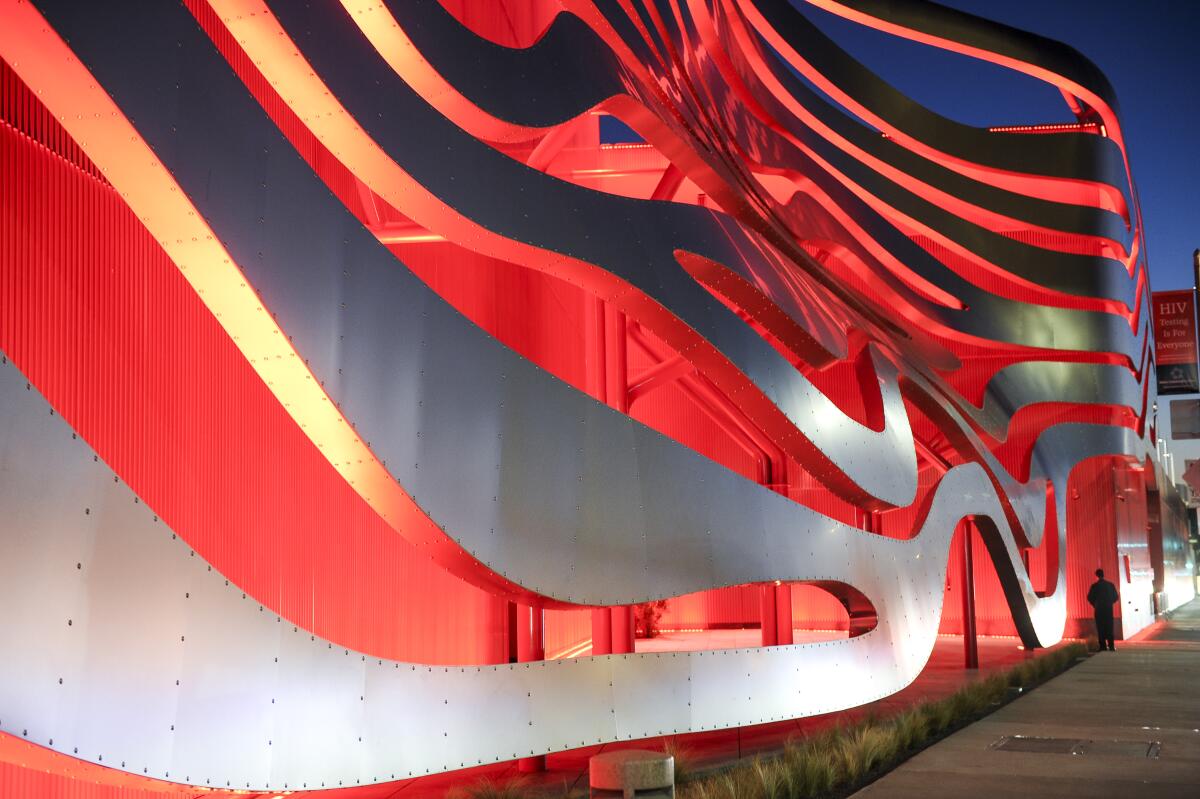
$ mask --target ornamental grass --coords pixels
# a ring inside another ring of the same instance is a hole
[[[531,790],[526,779],[519,777],[503,779],[494,779],[485,777],[476,782],[461,786],[457,786],[447,794],[452,799],[523,799],[536,792]]]
[[[1057,674],[1088,651],[1084,644],[1071,644],[964,686],[946,698],[922,702],[888,718],[868,718],[850,725],[826,729],[790,742],[779,756],[759,756],[747,763],[740,763],[721,772],[680,784],[676,793],[682,799],[830,799],[849,795],[936,741],[988,713],[1015,696]]]

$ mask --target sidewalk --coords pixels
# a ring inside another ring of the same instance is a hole
[[[1169,621],[1158,624],[1139,640],[1119,644],[1116,653],[1097,653],[1079,665],[991,715],[936,744],[855,795],[856,799],[935,799],[967,796],[1030,799],[1072,797],[1166,798],[1200,797],[1200,598],[1177,610]],[[1006,736],[1026,736],[1003,746],[996,745]],[[1146,755],[1158,743],[1157,757]]]

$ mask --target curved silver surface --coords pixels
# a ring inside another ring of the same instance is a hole
[[[259,63],[278,88],[312,88],[287,100],[316,136],[371,188],[434,230],[457,214],[470,225],[446,231],[485,253],[500,238],[560,276],[612,292],[710,369],[728,368],[758,414],[787,419],[788,443],[825,482],[842,475],[871,498],[906,505],[916,492],[916,459],[905,399],[936,417],[972,462],[945,473],[914,539],[894,540],[853,529],[747,481],[572,389],[481,332],[416,279],[337,202],[272,124],[185,11],[164,5],[93,7],[49,0],[39,5],[168,168],[145,179],[189,197],[188,233],[218,236],[270,308],[319,378],[423,511],[476,560],[538,594],[570,602],[618,604],[721,586],[778,580],[843,582],[865,593],[880,615],[876,629],[851,640],[763,649],[602,657],[513,666],[433,667],[379,660],[315,637],[254,603],[160,524],[6,363],[0,370],[0,513],[14,521],[0,541],[0,601],[17,610],[0,625],[0,728],[73,755],[123,769],[202,785],[281,789],[382,781],[612,740],[757,723],[843,709],[891,694],[911,681],[926,662],[938,629],[949,540],[960,518],[976,516],[1019,630],[1027,645],[1058,640],[1066,614],[1066,481],[1072,467],[1091,456],[1145,457],[1154,450],[1134,430],[1062,424],[1040,434],[1029,481],[1017,481],[980,440],[953,393],[898,341],[869,350],[884,411],[880,432],[855,421],[687,275],[675,257],[684,248],[744,276],[803,327],[803,307],[787,304],[754,242],[764,231],[709,210],[605,196],[562,183],[503,156],[446,120],[400,80],[339,9],[274,4],[304,55],[262,13],[226,22],[240,34],[273,36],[286,55]],[[959,311],[922,300],[890,278],[921,318],[995,342],[1094,352],[1144,365],[1147,309],[1133,317],[1016,302],[980,290],[926,253],[797,148],[802,138],[833,160],[842,157],[804,135],[791,142],[763,136],[771,155],[814,171],[813,180],[914,271],[970,305]],[[1055,397],[1135,408],[1144,385],[1126,367],[1052,363],[1014,365],[992,377],[980,417],[996,432],[1023,406]],[[1060,575],[1052,597],[1035,596],[1017,547],[1044,535],[1046,482],[1056,487]],[[1064,178],[1085,167],[1111,172],[1114,144],[1070,143],[1071,163],[1051,163],[1064,150],[1040,143],[1033,164]],[[603,70],[586,92],[558,94],[554,112],[517,100],[502,107],[516,120],[541,125],[612,88]],[[1127,301],[1131,295],[1105,260],[1107,276],[1081,275],[1072,291]],[[1065,225],[1112,227],[1103,214],[1056,209]],[[526,64],[561,61],[571,50],[548,41]],[[115,131],[91,119],[65,121],[76,134]],[[103,169],[105,136],[78,136]],[[981,244],[1011,260],[1026,252],[992,240]],[[434,62],[446,44],[430,35],[421,52]],[[953,145],[986,160],[969,132]],[[34,83],[53,64],[22,63]],[[114,47],[129,32],[141,32],[137,50]],[[1000,166],[1022,156],[1006,136]],[[127,175],[110,174],[118,191],[135,190]],[[145,213],[142,221],[162,240],[161,221]],[[889,189],[877,176],[859,174],[878,193]],[[951,220],[948,234],[971,237],[970,229]],[[459,69],[451,81],[470,82],[475,73]],[[847,326],[872,325],[847,310]],[[1012,201],[980,192],[979,203]],[[428,3],[394,9],[431,13]]]
[[[102,23],[73,17],[72,44],[123,70],[111,91],[146,136],[255,285],[336,401],[422,510],[470,555],[506,578],[547,597],[583,604],[619,604],[713,588],[706,560],[679,558],[707,528],[713,496],[703,484],[684,476],[697,474],[694,453],[563,383],[491,338],[455,311],[406,269],[333,198],[244,91],[182,9],[158,7],[128,13],[153,16],[153,28],[178,31],[179,40],[158,45],[174,58],[180,44],[194,55],[182,66],[193,78],[180,86],[170,74],[144,69],[144,51],[135,57],[109,49],[108,28],[135,24],[108,10]],[[884,412],[884,428],[878,433],[847,416],[769,346],[674,265],[674,281],[729,324],[746,345],[792,376],[776,388],[780,404],[819,443],[823,454],[876,494],[906,505],[916,491],[915,450],[892,365],[877,357]],[[222,109],[221,126],[177,125],[162,92],[191,98],[190,86]],[[610,580],[597,556],[614,550],[644,566]],[[659,550],[646,548],[642,541],[662,536],[673,541]],[[768,495],[770,491],[746,482],[744,496]],[[265,167],[253,167],[265,151],[271,154]],[[703,470],[722,470],[706,461]]]
[[[900,295],[926,315],[955,330],[996,341],[1029,346],[1047,346],[1064,350],[1093,350],[1103,346],[1133,357],[1140,349],[1137,341],[1108,314],[1032,305],[983,291],[928,254],[856,196],[775,131],[759,123],[751,114],[727,118],[722,131],[736,140],[744,152],[752,153],[769,166],[786,168],[785,174],[797,174],[819,186],[913,272],[966,303],[966,310],[945,309],[920,298],[882,267],[877,267]],[[955,227],[954,236],[990,259],[1039,284],[1059,281],[1068,294],[1089,294],[1091,286],[1131,308],[1136,304],[1135,286],[1126,276],[1124,266],[1110,259],[1091,259],[1048,252],[1004,237],[990,237],[986,244],[978,240],[984,231],[961,220],[941,216],[943,223]],[[420,1],[387,6],[403,24],[420,29],[421,56],[433,66],[461,79],[452,87],[499,118],[523,123],[533,121],[520,116],[524,104],[509,101],[508,95],[487,93],[479,76],[472,80],[463,79],[452,65],[468,39],[485,51],[487,67],[480,75],[533,69],[537,54],[489,48],[477,38],[454,31],[435,2]],[[306,35],[304,52],[333,86],[334,93],[403,167],[409,163],[403,156],[408,147],[397,124],[389,122],[381,99],[355,90],[351,77],[332,67],[333,53],[356,50],[350,37],[340,33],[340,47],[328,45],[329,55],[323,55],[321,39]],[[828,141],[807,131],[771,94],[760,90],[755,98],[778,112],[778,118],[789,124],[789,130],[881,196],[905,191],[830,145]],[[1042,146],[1045,166],[1052,172],[1069,162],[1080,180],[1094,179],[1092,162],[1071,154],[1074,147],[1091,148],[1086,136],[1054,137],[1053,147],[1046,141],[1020,143],[1025,149]],[[1028,200],[1026,215],[1037,209],[1042,225],[1051,221],[1068,229],[1102,212],[1090,207],[1032,201]],[[294,9],[285,4],[276,10],[298,30],[306,23],[330,37],[338,36],[338,18],[328,11]],[[784,75],[786,88],[802,97],[805,107],[825,108],[826,122],[833,123],[835,112],[791,75]],[[796,13],[788,34],[803,35],[803,43],[838,49]],[[527,176],[515,167],[504,185],[528,184],[519,194],[520,198],[541,196],[531,183],[548,180],[535,171]],[[776,207],[792,226],[791,233],[800,238],[820,237],[813,222]],[[560,30],[553,26],[547,36],[573,37],[581,48],[593,46],[594,36],[565,21]],[[358,22],[385,11],[384,5],[376,0],[344,3]],[[838,129],[862,146],[865,139],[887,141],[844,117]],[[612,211],[603,217],[597,214],[590,228],[603,227],[603,219],[622,218],[621,205],[638,202],[611,196]],[[981,202],[990,197],[977,181],[958,186],[965,197]],[[762,266],[731,258],[726,265],[752,278],[762,273]],[[558,191],[564,195],[556,202],[586,212],[570,195],[571,187],[542,186],[539,192]],[[922,203],[920,214],[942,213],[909,192],[906,200],[894,199],[912,210]],[[708,91],[724,92],[724,77],[705,74],[698,76]],[[451,117],[459,125],[478,133],[477,115],[461,112]],[[463,186],[447,186],[441,196],[458,209]],[[563,249],[549,231],[531,240],[555,250]],[[864,68],[842,55],[839,65],[854,64],[837,74],[867,74]],[[363,174],[362,178],[387,197],[383,176]],[[563,121],[587,109],[580,103],[565,106],[560,115]],[[362,66],[354,75],[379,75],[369,60],[360,55]],[[732,114],[733,99],[713,103],[714,112]],[[643,91],[636,98],[652,107],[661,105],[650,91]],[[1016,139],[997,146],[1010,154],[1022,152]],[[1103,230],[1124,237],[1109,214]],[[235,21],[241,30],[263,23],[263,19]],[[704,216],[695,209],[674,208],[671,214]],[[892,143],[888,158],[903,161],[897,153],[906,151]],[[938,129],[939,141],[960,132],[957,128],[950,131]],[[1016,199],[1011,195],[999,207],[1008,213]],[[529,231],[510,229],[509,234],[528,240]],[[555,63],[541,59],[542,71],[552,71]],[[869,265],[877,260],[861,249],[857,250]],[[585,87],[579,97],[594,99],[594,91]],[[730,192],[706,185],[715,196]],[[855,237],[847,235],[846,247],[856,247]],[[602,74],[608,62],[600,62],[594,71]],[[947,182],[945,168],[937,173],[941,183]],[[753,224],[755,217],[738,216],[743,223]],[[562,102],[561,91],[545,100]],[[788,249],[802,269],[807,263]],[[454,106],[442,103],[438,108],[453,112]],[[753,182],[751,175],[740,175],[742,182]],[[498,50],[509,60],[492,58]],[[662,110],[658,115],[667,120],[672,114]],[[372,84],[386,82],[386,77],[376,77]],[[710,62],[701,61],[702,66],[713,72]],[[398,68],[401,63],[393,57],[389,63]],[[604,18],[612,23],[616,11]],[[598,264],[605,261],[579,256]],[[707,127],[696,120],[693,128]],[[377,32],[371,41],[381,42]],[[1085,229],[1095,222],[1084,222]]]
[[[845,528],[767,492],[750,520],[733,501],[712,508],[712,580],[723,585],[778,578],[845,582],[862,590],[880,613],[876,629],[856,638],[815,644],[702,652],[625,655],[496,666],[434,667],[380,660],[332,645],[282,620],[229,583],[155,518],[27,384],[11,363],[0,366],[0,510],[10,522],[0,542],[0,599],[10,611],[0,631],[0,728],[42,745],[115,768],[200,785],[257,789],[315,788],[383,781],[608,741],[766,722],[840,710],[889,695],[915,679],[932,649],[938,626],[949,541],[958,520],[970,514],[992,520],[983,531],[1003,580],[1014,589],[1014,613],[1052,640],[1061,633],[1064,591],[1051,601],[1034,598],[994,491],[979,466],[954,468],[943,480],[918,538],[900,541]],[[1131,445],[1110,430],[1076,426],[1053,430],[1041,444],[1082,458]],[[706,485],[716,496],[732,500],[743,482],[718,469]]]
[[[935,306],[918,298],[881,266],[883,280],[918,311],[917,319],[934,320],[957,331],[993,341],[1060,350],[1105,350],[1125,357],[1133,368],[1142,361],[1149,312],[1143,303],[1132,325],[1114,314],[1056,308],[1003,298],[979,289],[937,261],[878,215],[793,148],[788,157],[772,156],[818,184],[851,212],[855,219],[920,277],[962,299],[969,308],[962,312]],[[462,45],[463,34],[442,18],[446,15],[436,4],[417,2],[389,7],[405,25],[420,29],[421,55],[438,67],[449,64]],[[1002,404],[1016,408],[1040,399],[1046,382],[1062,382],[1061,374],[1089,374],[1092,365],[1038,360],[1006,374],[1002,384],[989,391],[992,396],[1008,395]],[[1121,240],[1128,234],[1117,230],[1116,216],[1094,208],[1021,198],[1027,202],[1026,211],[1044,224],[1051,221],[1065,229],[1092,229],[1097,215],[1107,222],[1099,228]],[[1000,237],[992,239],[987,249],[995,259],[1016,259],[1019,273],[1025,261],[1042,264],[1026,276],[1044,273],[1048,251]],[[503,119],[518,115],[503,95],[492,96],[468,80],[453,87]],[[1079,287],[1100,275],[1092,263],[1054,252],[1054,264],[1070,267],[1063,272]],[[1137,282],[1129,278],[1121,264],[1104,278],[1108,286],[1118,286],[1123,304],[1136,305]],[[856,129],[855,143],[862,147],[866,141],[890,144],[889,156],[895,161],[908,151],[843,119],[839,130],[845,135]],[[532,69],[526,52],[492,48],[486,55],[500,54],[520,64],[488,63],[489,74],[509,68]],[[864,168],[853,159],[833,153],[821,137],[809,135],[805,139],[841,165],[862,175]],[[378,3],[367,0],[345,3],[358,20],[384,10]],[[383,194],[399,199],[400,193],[388,188],[386,175],[378,170],[360,175]],[[727,266],[762,286],[762,267],[738,260]],[[787,88],[820,107],[825,104],[788,74]],[[726,125],[732,136],[746,136],[745,129],[754,127],[754,119],[739,119]],[[371,121],[368,130],[387,130],[377,119],[383,112],[365,108],[362,117]],[[572,35],[585,39],[579,28],[563,23],[562,30],[552,27],[546,36]],[[772,153],[776,150],[757,139],[740,141],[747,150]],[[990,196],[974,182],[962,191],[969,198]],[[460,111],[452,119],[470,129],[477,117]],[[1100,390],[1092,398],[1099,403],[1119,402],[1120,397]],[[804,220],[794,220],[796,236],[814,235]],[[1060,161],[1074,140],[1056,139]],[[262,18],[237,23],[240,32],[264,23]],[[1015,195],[1008,194],[999,208],[1010,213]],[[877,263],[861,246],[854,251],[868,264]],[[402,139],[400,131],[390,131],[384,142]],[[974,235],[959,231],[962,239],[974,247]],[[714,78],[704,83],[719,90],[723,81]],[[768,292],[772,300],[779,302],[786,292]],[[868,184],[878,191],[881,185],[877,174]],[[371,39],[380,48],[387,43],[376,34]],[[348,81],[339,96],[353,94]],[[577,104],[564,111],[564,115],[580,112]],[[826,108],[826,122],[832,124],[835,115]],[[945,168],[938,174],[943,183],[949,182]],[[439,108],[452,112],[455,106],[442,103]],[[758,99],[767,102],[772,96],[764,92]],[[768,131],[759,135],[769,140],[775,133]],[[320,113],[336,116],[340,109]],[[819,206],[806,211],[823,214]],[[401,70],[394,57],[389,63]],[[852,238],[845,246],[856,248]],[[716,103],[720,109],[731,104]]]

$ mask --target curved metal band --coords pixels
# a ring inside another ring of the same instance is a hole
[[[47,406],[9,363],[0,367],[4,482],[0,487],[0,506],[16,532],[0,539],[0,598],[12,612],[0,629],[0,704],[3,729],[93,762],[193,784],[267,789],[332,787],[387,780],[621,739],[749,724],[835,711],[886,696],[910,682],[922,668],[936,639],[949,537],[963,515],[991,518],[983,528],[1003,582],[1012,591],[1017,618],[1050,637],[1062,628],[1063,590],[1055,600],[1038,600],[1018,572],[1019,559],[994,492],[978,466],[957,467],[944,478],[917,539],[889,539],[836,525],[767,492],[758,501],[760,527],[714,528],[712,539],[720,581],[732,583],[774,578],[844,582],[861,588],[880,614],[877,628],[854,639],[773,648],[614,656],[498,666],[430,667],[367,658],[304,633],[263,608],[224,579],[153,517]],[[1045,445],[1069,448],[1063,463],[1131,444],[1119,436],[1077,428],[1048,436]],[[725,497],[732,488],[718,479],[707,486]],[[766,529],[787,529],[784,538],[763,535]]]
[[[441,226],[481,252],[497,244],[628,309],[741,393],[736,398],[826,482],[859,487],[863,501],[906,506],[917,492],[911,407],[935,421],[966,463],[949,469],[925,501],[914,539],[899,540],[862,532],[756,485],[573,389],[479,330],[412,274],[328,192],[183,9],[160,4],[106,7],[48,0],[38,5],[128,117],[188,197],[171,231],[218,236],[310,366],[363,438],[414,500],[413,523],[443,525],[436,544],[500,576],[545,597],[574,603],[624,604],[722,586],[779,580],[845,583],[864,593],[880,615],[874,631],[845,641],[749,650],[616,656],[520,665],[443,667],[385,661],[334,646],[259,606],[157,521],[7,364],[0,367],[0,513],[15,521],[0,541],[0,601],[13,610],[0,628],[0,727],[90,761],[192,783],[279,790],[381,781],[620,739],[758,723],[843,709],[894,693],[920,673],[938,631],[949,542],[961,518],[978,520],[1017,627],[1029,645],[1058,640],[1066,617],[1066,487],[1071,468],[1089,457],[1144,458],[1152,449],[1142,433],[1125,427],[1067,424],[1039,432],[1028,481],[1017,481],[973,429],[980,418],[995,425],[1048,396],[1145,409],[1147,312],[1140,286],[1114,270],[1070,283],[1136,309],[1129,315],[1026,304],[981,290],[925,253],[884,214],[783,138],[763,139],[766,165],[799,164],[857,227],[920,276],[968,304],[966,310],[940,306],[893,282],[910,303],[908,324],[941,325],[1004,352],[1036,346],[1130,365],[1021,364],[1000,370],[989,382],[982,411],[966,408],[947,380],[896,340],[867,348],[883,410],[881,431],[856,422],[683,268],[693,256],[731,271],[804,330],[805,301],[787,298],[780,263],[764,254],[768,233],[706,209],[618,198],[568,185],[512,160],[453,124],[398,78],[341,10],[276,2],[284,28],[304,49],[261,67],[276,87],[301,87],[286,103],[311,133],[369,187],[423,224]],[[541,124],[613,90],[617,63],[593,48],[574,76],[585,88],[497,104],[521,124]],[[1006,137],[993,165],[1076,180],[1085,166],[1111,171],[1114,143],[1071,143],[1067,150],[1092,160],[1050,165],[1051,141],[1026,156]],[[614,4],[606,4],[608,25],[647,69],[699,31],[640,28]],[[1054,486],[1059,576],[1052,596],[1036,596],[1017,549],[1045,536],[1047,485]],[[551,64],[571,57],[570,43],[585,39],[578,24],[564,17],[527,53],[481,48],[494,63]],[[446,42],[465,42],[461,30],[421,31],[429,63],[444,63]],[[102,150],[127,129],[99,120],[83,149]],[[243,32],[287,42],[263,15],[238,22]],[[720,122],[689,97],[678,110],[699,124]],[[803,134],[814,150],[854,171],[844,153]],[[894,116],[907,108],[882,88],[872,106]],[[963,134],[950,149],[979,158],[980,136]],[[915,134],[941,137],[947,126],[924,114]],[[806,40],[826,64],[844,67],[834,47]],[[1057,259],[1066,274],[1113,260]],[[875,91],[875,78],[847,66],[847,80]],[[885,182],[861,169],[853,174],[878,195]],[[17,66],[50,81],[50,60]],[[446,74],[451,85],[476,79],[466,66]],[[971,227],[949,220],[947,236],[971,237]],[[124,172],[112,182],[124,194],[138,189]],[[156,171],[146,179],[173,192],[171,177]],[[847,328],[870,324],[847,310]],[[1082,375],[1096,378],[1096,386],[1070,386]],[[814,217],[813,229],[842,219]]]

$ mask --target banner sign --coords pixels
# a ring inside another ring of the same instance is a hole
[[[1197,364],[1197,345],[1194,290],[1155,291],[1152,296],[1158,390],[1159,395],[1193,393],[1200,392],[1200,376]]]

